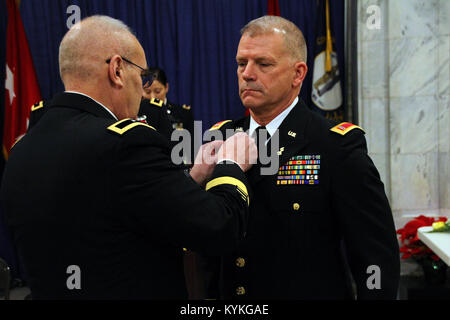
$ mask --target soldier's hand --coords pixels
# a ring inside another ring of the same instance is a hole
[[[218,152],[218,162],[226,160],[230,160],[235,163],[239,165],[244,172],[248,171],[257,160],[258,155],[257,148],[256,144],[254,139],[247,134],[242,132],[239,132],[224,142],[222,146]]]
[[[201,146],[194,162],[194,166],[192,168],[190,172],[191,177],[199,184],[202,185],[210,178],[213,172],[217,162],[217,152],[220,148],[224,142],[218,140],[205,144]]]

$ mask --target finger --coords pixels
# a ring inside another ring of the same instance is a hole
[[[203,163],[209,165],[213,164],[216,162],[215,151],[215,145],[217,145],[213,143],[209,143],[205,145],[204,146],[204,151],[202,159]]]
[[[222,146],[224,142],[223,140],[216,140],[214,141],[209,143],[212,147],[212,151],[213,153],[211,154],[216,154]]]

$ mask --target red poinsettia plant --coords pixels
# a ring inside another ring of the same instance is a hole
[[[399,252],[403,253],[401,259],[407,259],[411,257],[415,259],[419,259],[430,258],[435,261],[438,261],[440,258],[419,239],[417,233],[417,229],[426,226],[431,226],[437,222],[446,222],[448,218],[444,217],[433,218],[421,215],[408,222],[403,228],[396,230],[399,235],[402,245]]]

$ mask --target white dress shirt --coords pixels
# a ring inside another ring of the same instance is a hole
[[[268,124],[265,126],[271,138],[275,133],[276,131],[277,130],[284,120],[296,105],[298,103],[299,99],[297,96],[296,98],[291,105]],[[253,135],[255,131],[260,125],[250,116],[249,135],[249,137]],[[269,138],[266,142],[266,144],[271,139]]]

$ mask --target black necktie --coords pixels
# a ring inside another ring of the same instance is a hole
[[[255,131],[253,136],[255,139],[256,145],[258,149],[258,165],[262,165],[260,160],[261,156],[264,157],[270,157],[270,137],[271,137],[265,126],[259,126]]]

